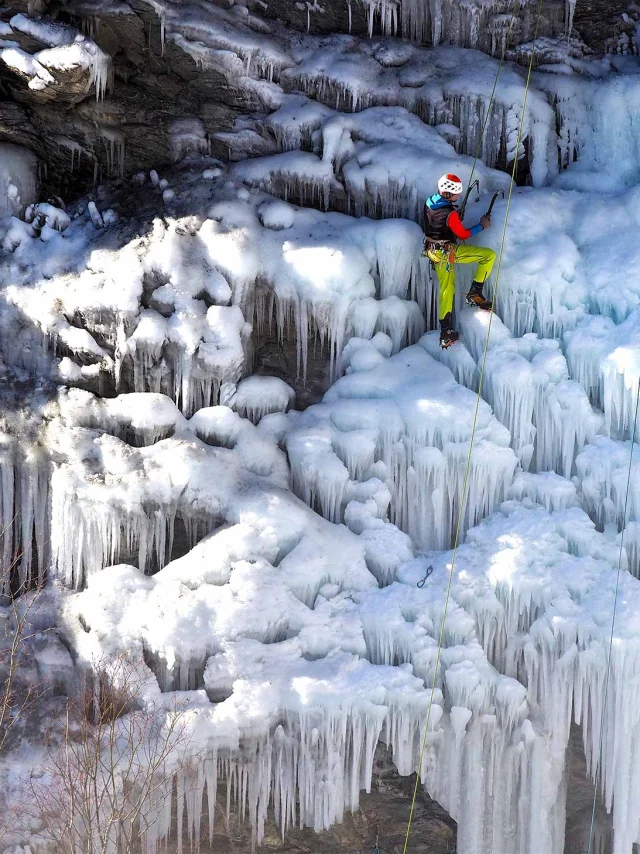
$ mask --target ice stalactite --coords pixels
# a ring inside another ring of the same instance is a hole
[[[124,132],[118,128],[109,126],[98,126],[97,134],[104,144],[107,155],[107,169],[109,174],[115,174],[122,177],[124,173],[125,152],[126,142],[126,136]]]
[[[433,126],[446,124],[459,128],[454,140],[458,153],[474,157],[482,141],[481,158],[486,166],[502,165],[515,155],[515,144],[519,122],[518,106],[524,101],[524,86],[521,76],[510,68],[503,69],[482,140],[481,131],[489,105],[497,68],[494,60],[476,53],[460,56],[455,48],[445,47],[429,50],[417,47],[401,51],[383,40],[376,41],[371,48],[359,43],[355,47],[359,54],[357,63],[354,55],[354,46],[346,37],[336,36],[303,57],[299,63],[283,73],[281,82],[286,91],[304,92],[311,98],[339,111],[355,113],[376,106],[394,105],[405,108]],[[532,183],[537,187],[546,183],[557,173],[557,144],[555,115],[545,95],[533,88],[529,94],[520,156],[527,152]]]
[[[640,88],[633,75],[614,73],[596,81],[588,73],[572,75],[570,81],[561,86],[555,75],[538,75],[539,87],[547,93],[558,119],[561,165],[564,169],[557,183],[569,189],[593,190],[596,186],[606,188],[615,175],[619,187],[632,187],[637,183],[639,139],[637,111],[629,106],[638,104]]]
[[[84,47],[92,56],[89,87],[94,86],[95,90],[96,100],[103,101],[107,92],[113,84],[113,73],[111,57],[100,49],[97,44],[90,42]]]
[[[525,470],[550,471],[569,477],[574,473],[574,457],[604,429],[602,416],[594,411],[584,390],[578,382],[569,379],[568,366],[557,341],[542,339],[532,333],[514,339],[499,318],[493,317],[485,367],[483,395],[492,407],[497,418],[510,430],[512,446]],[[489,317],[469,310],[463,310],[460,323],[472,355],[479,360],[483,360]]]
[[[571,36],[572,32],[577,0],[566,0],[566,36],[568,40]]]
[[[121,555],[131,555],[142,569],[155,565],[164,565],[172,546],[176,512],[176,507],[141,508],[93,505],[90,501],[83,500],[73,489],[64,468],[57,468],[52,474],[51,487],[53,512],[51,541],[52,559],[56,574],[64,585],[74,589],[81,589],[90,575],[115,562]]]
[[[295,391],[280,378],[268,376],[252,376],[240,382],[229,405],[243,417],[247,418],[255,424],[266,415],[277,412],[286,412],[295,400]]]
[[[192,661],[207,660],[199,685],[188,697],[186,764],[172,755],[177,783],[162,789],[162,821],[151,822],[147,842],[151,850],[172,828],[172,816],[177,816],[177,832],[197,838],[205,788],[211,833],[218,792],[226,784],[229,810],[248,817],[256,844],[263,839],[265,820],[271,809],[283,835],[297,824],[323,831],[358,806],[360,791],[370,789],[376,743],[383,740],[402,776],[417,768],[430,695],[423,686],[431,680],[438,647],[436,639],[446,586],[438,579],[432,589],[419,590],[413,581],[380,589],[362,566],[359,538],[314,517],[307,509],[290,517],[301,539],[277,568],[272,563],[286,528],[265,529],[255,515],[212,536],[149,580],[132,567],[113,567],[91,578],[87,590],[66,602],[63,632],[84,660],[90,660],[106,635],[113,640],[108,653],[116,656],[125,639],[144,672],[142,658],[155,669],[159,656],[187,688]],[[557,850],[562,831],[562,791],[555,778],[543,787],[542,765],[562,780],[562,763],[548,752],[545,737],[531,721],[525,687],[493,670],[476,637],[474,617],[452,603],[433,703],[422,778],[427,789],[455,818],[466,850],[514,851],[531,838],[543,854]],[[329,580],[305,604],[296,592],[298,582],[310,572]],[[209,632],[194,631],[188,602],[196,599]],[[141,702],[157,702],[160,686],[149,672]],[[151,615],[163,608],[163,619],[138,620],[141,608]],[[553,818],[538,828],[537,808],[546,810]],[[492,771],[480,780],[470,770],[480,764]],[[178,804],[171,808],[165,797],[174,788]],[[166,679],[165,666],[158,667],[157,678]],[[120,586],[127,586],[128,597],[117,595]]]
[[[378,22],[382,33],[387,36],[396,36],[398,32],[399,18],[398,14],[400,5],[399,0],[362,0],[367,10],[367,18],[368,34],[371,39],[374,33],[374,24]]]
[[[621,439],[630,438],[634,431],[634,419],[640,375],[639,349],[640,345],[640,314],[636,309],[623,324],[617,325],[608,317],[590,317],[575,331],[567,334],[567,355],[572,371],[589,393],[595,404],[602,406],[610,436]],[[636,436],[640,436],[640,423],[635,426]]]
[[[75,140],[61,136],[55,136],[52,141],[53,141],[58,145],[59,149],[63,149],[70,152],[71,158],[71,173],[73,174],[75,167],[80,165],[83,154],[92,157],[91,153],[85,150],[80,143]]]
[[[613,524],[619,532],[626,526],[624,541],[630,558],[629,569],[635,576],[640,577],[638,542],[640,511],[640,455],[636,442],[632,450],[630,441],[619,441],[599,436],[594,442],[586,447],[576,460],[579,480],[579,492],[583,506],[601,528]],[[627,499],[627,484],[629,485],[628,504],[625,517],[625,506]]]
[[[291,58],[278,40],[270,36],[270,29],[259,17],[247,15],[245,19],[230,10],[210,6],[202,7],[191,6],[186,12],[179,6],[153,0],[143,0],[156,11],[160,21],[163,46],[166,39],[170,39],[193,58],[201,67],[223,69],[225,65],[229,66],[230,60],[236,67],[240,59],[245,76],[265,77],[270,81],[277,78],[283,69],[293,64]],[[235,77],[239,76],[236,70]]]
[[[334,178],[332,167],[308,152],[295,151],[271,156],[263,161],[260,159],[245,161],[236,168],[235,173],[248,185],[272,192],[287,201],[326,210],[333,206],[344,194],[343,186]]]
[[[439,365],[418,345],[407,349],[387,360],[372,344],[364,343],[350,351],[351,372],[332,387],[321,404],[310,408],[297,421],[286,440],[295,488],[304,499],[333,521],[340,521],[355,489],[372,477],[379,477],[386,482],[391,494],[390,519],[424,548],[447,548],[462,500],[462,477],[470,433],[472,393],[456,384],[449,370]],[[505,494],[518,462],[508,446],[509,434],[497,423],[486,406],[482,411],[471,460],[469,487],[462,520],[463,531],[493,509]],[[454,425],[445,414],[449,405],[458,407]],[[409,384],[405,394],[401,390],[403,381]]]
[[[209,153],[210,145],[204,124],[201,119],[193,117],[174,121],[169,127],[168,131],[174,156],[176,161],[183,159],[188,153],[196,153],[205,154]]]
[[[373,23],[378,24],[383,35],[392,36],[397,34],[399,18],[402,37],[437,45],[444,42],[468,48],[474,48],[500,56],[498,46],[490,36],[496,18],[506,17],[514,6],[506,0],[493,0],[487,3],[474,1],[456,0],[449,2],[441,0],[369,0],[362,0],[368,14],[369,36],[373,34]],[[566,13],[563,7],[563,1],[549,5],[539,28],[539,36],[561,35],[567,23],[571,2],[575,7],[575,0],[569,0]],[[525,41],[533,36],[535,25],[535,3],[531,0],[525,0],[520,7],[522,37]]]
[[[2,560],[2,573],[0,577],[0,601],[9,595],[10,590],[22,589],[44,581],[49,559],[49,535],[47,518],[49,507],[49,465],[45,452],[36,444],[28,441],[18,442],[15,437],[2,433],[0,437],[0,556]]]
[[[576,488],[573,482],[553,472],[549,471],[535,474],[527,472],[521,472],[516,475],[508,491],[508,498],[522,502],[526,498],[544,507],[549,511],[564,510],[570,507],[580,506]]]
[[[143,572],[163,567],[171,554],[177,519],[183,525],[189,549],[227,517],[234,494],[260,477],[270,477],[277,486],[288,483],[288,472],[275,438],[257,432],[255,426],[221,406],[236,423],[229,440],[220,447],[208,447],[198,437],[215,445],[202,425],[208,423],[210,410],[201,409],[194,424],[188,423],[172,401],[160,395],[123,395],[104,404],[85,392],[73,392],[60,398],[60,418],[54,419],[48,427],[49,444],[58,451],[51,475],[51,550],[53,570],[65,585],[79,590],[97,571],[126,558],[135,562]]]

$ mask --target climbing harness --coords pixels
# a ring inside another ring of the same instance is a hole
[[[424,587],[426,582],[433,572],[433,566],[427,566],[425,577],[417,582],[417,587],[421,589]]]
[[[432,266],[442,263],[445,259],[447,262],[447,272],[449,272],[452,265],[455,264],[455,258],[456,244],[450,241],[440,240],[435,240],[425,236],[425,253],[431,262]]]
[[[594,838],[595,822],[595,814],[601,762],[601,755],[608,695],[609,679],[611,667],[613,640],[618,599],[619,584],[621,571],[625,529],[627,524],[627,514],[630,491],[633,455],[637,423],[640,406],[640,377],[637,388],[630,451],[628,473],[623,515],[623,522],[621,534],[612,617],[611,628],[602,706],[600,732],[594,784],[594,789],[589,837],[588,854],[592,854],[592,847]]]
[[[434,698],[444,639],[445,626],[461,529],[470,472],[474,439],[477,426],[492,325],[504,251],[508,221],[518,161],[518,154],[522,141],[527,101],[531,80],[543,0],[539,0],[533,41],[518,132],[507,200],[504,225],[502,233],[497,272],[493,292],[493,296],[478,385],[477,397],[465,470],[451,563],[443,613],[440,628],[436,659],[434,665],[430,697],[420,751],[415,783],[403,850],[403,854],[407,854],[411,829],[426,748],[429,725]],[[502,57],[500,61],[491,97],[493,99],[497,86],[498,79],[504,60],[508,38],[507,34]],[[482,141],[481,136],[471,176],[472,178],[479,155]],[[482,135],[486,127],[487,117],[482,129]]]

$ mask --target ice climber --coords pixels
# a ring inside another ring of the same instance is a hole
[[[483,286],[492,271],[496,256],[495,252],[490,248],[475,246],[459,245],[458,241],[467,239],[490,226],[491,216],[482,216],[479,223],[468,229],[464,227],[455,205],[463,190],[461,179],[454,174],[445,174],[438,181],[438,192],[427,198],[424,209],[425,252],[434,264],[440,287],[439,314],[440,324],[440,345],[445,350],[459,339],[459,333],[453,329],[452,313],[455,290],[455,263],[478,263],[471,288],[466,296],[466,303],[489,312],[493,304],[483,296]]]

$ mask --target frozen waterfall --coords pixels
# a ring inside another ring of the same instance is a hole
[[[89,38],[66,24],[21,14],[0,25],[0,60],[46,103],[68,72],[105,118],[85,125],[87,152],[98,139],[117,178],[76,201],[38,195],[38,180],[52,183],[29,150],[0,143],[0,626],[11,632],[27,612],[23,685],[50,684],[52,702],[0,761],[0,814],[28,798],[30,780],[53,780],[45,743],[62,744],[65,704],[90,673],[95,707],[102,691],[116,690],[115,662],[126,660],[139,683],[135,701],[117,720],[116,732],[179,706],[186,737],[154,770],[137,831],[146,854],[172,844],[205,848],[232,814],[249,826],[254,849],[266,842],[274,822],[284,839],[307,827],[320,834],[360,808],[361,794],[375,787],[374,754],[382,749],[402,777],[415,773],[426,738],[420,784],[456,821],[459,854],[555,854],[563,850],[574,775],[569,757],[572,732],[582,738],[588,788],[598,776],[601,854],[632,854],[640,841],[640,717],[636,694],[640,640],[640,447],[634,422],[640,367],[638,57],[580,53],[572,0],[548,0],[526,113],[521,115],[537,2],[525,0],[515,21],[505,0],[362,0],[370,36],[294,32],[252,6],[141,0],[134,9],[111,3],[109,14],[127,20],[143,7],[153,61],[174,70],[187,62],[183,84],[223,89],[235,105],[223,130],[209,114],[172,116],[165,126],[170,159],[129,178],[124,172],[132,144],[114,123],[125,75],[116,63],[114,104],[103,102],[112,67],[94,20]],[[454,314],[461,341],[445,351],[438,342],[438,280],[423,254],[422,205],[444,171],[481,180],[464,220],[478,222],[515,161],[521,185],[494,206],[492,228],[470,239],[502,254],[484,294],[496,296],[494,316],[464,306],[474,268],[458,266]],[[119,767],[115,798],[128,802],[132,769],[153,745],[157,730]],[[42,815],[10,843],[48,854]],[[107,833],[110,854],[117,854],[130,827],[120,820]],[[84,153],[76,140],[55,134],[52,145]],[[513,44],[491,94],[508,33]],[[88,804],[99,802],[105,777],[99,775]],[[307,22],[325,12],[306,4]],[[27,613],[41,592],[43,611]],[[105,854],[91,836],[86,851]],[[211,155],[226,145],[228,163]]]

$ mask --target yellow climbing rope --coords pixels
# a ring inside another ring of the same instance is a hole
[[[594,839],[596,803],[597,801],[597,792],[600,774],[602,745],[606,712],[614,630],[617,608],[619,585],[621,571],[625,528],[627,523],[627,515],[632,469],[633,455],[640,401],[640,377],[637,388],[633,425],[631,437],[628,473],[624,506],[622,527],[613,606],[611,629],[606,671],[603,700],[601,714],[601,721],[594,787],[588,849],[588,854],[592,854],[592,847]]]
[[[473,444],[476,431],[495,304],[497,295],[506,237],[506,233],[518,161],[518,154],[522,140],[526,108],[532,73],[543,0],[539,0],[535,31],[527,74],[526,83],[508,195],[497,270],[493,292],[492,304],[483,355],[468,455],[465,470],[458,518],[455,535],[452,558],[438,643],[437,654],[434,667],[430,698],[422,741],[405,840],[403,854],[407,852],[415,807],[428,735],[430,719],[443,645],[445,625],[463,517],[472,457]],[[493,92],[497,85],[497,76]]]
[[[486,129],[489,121],[500,75],[505,61],[507,48],[516,14],[516,5],[519,11],[522,0],[514,0],[511,12],[510,22],[506,33],[501,56],[499,62],[491,94],[482,126],[474,159],[468,185],[470,187],[472,183],[476,168],[481,152]]]

